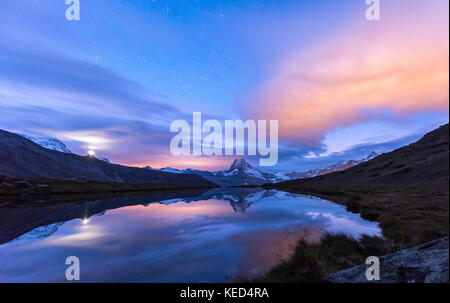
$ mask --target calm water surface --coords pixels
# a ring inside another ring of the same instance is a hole
[[[157,196],[120,198],[42,207],[0,208],[0,282],[65,282],[66,260],[67,256],[78,256],[81,264],[81,282],[217,282],[226,281],[238,274],[248,275],[264,272],[288,256],[300,235],[315,242],[324,231],[348,233],[356,237],[362,234],[381,235],[378,223],[365,221],[357,214],[350,213],[342,206],[319,198],[282,192],[256,189],[215,189],[208,192]]]

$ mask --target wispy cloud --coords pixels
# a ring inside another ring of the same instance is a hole
[[[384,2],[383,10],[384,14],[381,21],[373,22],[355,20],[337,34],[324,38],[322,42],[306,50],[302,49],[286,58],[266,81],[243,103],[247,114],[267,119],[278,119],[280,124],[280,137],[285,140],[292,140],[304,144],[308,142],[317,144],[323,140],[326,133],[338,127],[348,126],[386,116],[388,118],[428,111],[448,111],[449,72],[448,1],[416,2],[414,7],[407,1]]]
[[[375,142],[389,146],[392,140],[411,135],[407,132],[393,133],[362,127],[357,134],[349,134],[353,126],[375,120],[383,122],[430,111],[448,112],[448,0],[400,0],[383,2],[382,21],[370,23],[364,20],[363,7],[350,0],[325,5],[314,1],[270,1],[246,2],[238,1],[177,3],[168,14],[164,3],[146,1],[129,4],[121,0],[87,2],[83,7],[82,20],[75,24],[64,19],[65,3],[57,1],[42,6],[36,0],[4,1],[0,13],[0,128],[38,136],[55,136],[65,141],[74,152],[86,153],[87,148],[97,148],[97,154],[123,164],[219,169],[228,165],[234,159],[225,157],[174,157],[169,153],[170,123],[177,119],[191,120],[193,111],[202,111],[203,119],[278,119],[280,123],[279,169],[299,167],[306,162],[316,165],[339,153],[358,158],[350,152]],[[240,117],[240,107],[246,108]],[[238,98],[242,93],[249,98]],[[215,18],[218,12],[224,17]],[[348,127],[349,132],[339,130]]]

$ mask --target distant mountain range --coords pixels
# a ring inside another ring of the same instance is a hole
[[[181,174],[197,174],[213,182],[222,186],[231,186],[260,185],[268,183],[273,183],[291,180],[310,178],[335,172],[344,170],[370,160],[378,156],[377,152],[372,152],[365,158],[358,160],[342,161],[321,169],[310,170],[305,172],[277,172],[275,173],[262,171],[252,166],[244,159],[236,159],[228,169],[214,172],[190,169],[182,170],[174,168],[168,167],[160,169],[155,169],[149,166],[145,167],[146,169]]]
[[[333,164],[322,169],[316,169],[298,173],[296,172],[282,174],[277,176],[279,178],[273,180],[274,182],[278,182],[299,179],[303,179],[310,178],[327,174],[335,172],[342,171],[357,165],[375,158],[379,155],[373,150],[368,156],[362,159],[358,160],[341,161],[337,163]]]
[[[143,169],[127,167],[118,165],[104,166],[94,161],[98,159],[107,164],[111,164],[107,158],[97,157],[89,157],[76,155],[61,141],[55,138],[38,138],[21,134],[20,136],[41,146],[48,150],[62,153],[66,155],[56,154],[39,163],[34,163],[31,165],[25,165],[25,162],[20,163],[26,167],[18,168],[17,162],[14,174],[10,172],[2,174],[9,176],[27,176],[55,178],[98,180],[103,181],[136,182],[150,182],[136,180],[149,180],[142,175],[146,172],[152,172],[166,176],[171,175],[178,175],[178,180],[184,178],[179,175],[197,175],[211,182],[220,186],[259,186],[268,183],[274,183],[292,180],[310,178],[344,170],[377,157],[377,153],[373,152],[363,159],[358,160],[342,161],[324,168],[311,170],[303,172],[266,172],[254,167],[244,159],[236,159],[228,169],[213,172],[193,169],[189,168],[184,170],[168,167],[157,169],[148,166]],[[51,172],[47,169],[31,172],[33,166],[49,165],[50,159],[55,160],[55,158],[65,158],[69,157],[73,161],[69,161],[63,165],[72,167],[72,168],[63,172],[57,172],[61,167]],[[72,166],[75,159],[78,160],[89,161],[90,164],[97,163],[96,168],[91,171],[85,167],[85,163]],[[135,172],[120,173],[116,170],[135,170]],[[0,175],[6,169],[0,167]],[[14,135],[3,131],[4,137],[8,134]],[[29,146],[31,151],[34,149]]]
[[[83,180],[109,182],[136,183],[171,184],[196,187],[211,187],[216,185],[196,174],[184,174],[184,175],[125,166],[107,163],[94,157],[86,156],[80,156],[72,153],[58,140],[43,141],[38,139],[45,147],[35,143],[31,140],[19,135],[2,130],[0,130],[0,176],[10,177],[35,179],[37,178],[63,180]],[[58,151],[53,149],[60,149],[65,152]]]
[[[299,191],[313,191],[317,192],[328,191],[342,192],[340,191],[381,192],[391,191],[396,193],[405,192],[409,194],[432,195],[448,195],[449,171],[449,123],[427,134],[418,141],[409,145],[381,155],[360,165],[329,174],[306,179],[288,181],[272,185],[276,188]]]
[[[265,176],[263,172],[258,169],[254,168],[244,159],[236,159],[230,167],[229,169],[213,172],[198,170],[191,169],[181,170],[169,167],[161,169],[154,169],[150,167],[146,167],[146,169],[153,170],[177,173],[178,174],[194,174],[199,175],[210,181],[215,183],[221,186],[236,186],[257,185],[261,185],[269,182]]]

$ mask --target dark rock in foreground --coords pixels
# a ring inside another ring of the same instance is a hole
[[[365,276],[367,265],[361,265],[329,275],[325,280],[335,283],[367,283],[371,282],[388,283],[449,283],[449,237],[440,239],[423,244],[409,249],[405,249],[382,257],[380,257],[380,281],[368,281]]]

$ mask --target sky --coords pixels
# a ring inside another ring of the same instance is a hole
[[[365,17],[365,0],[290,1],[286,0],[112,0],[80,1],[80,21],[67,21],[65,0],[0,0],[0,129],[39,137],[50,136],[62,140],[73,152],[84,155],[91,150],[115,163],[138,166],[189,168],[215,170],[230,166],[234,156],[173,156],[170,151],[170,124],[176,119],[191,121],[193,112],[201,112],[204,118],[222,120],[279,120],[279,162],[266,170],[301,171],[321,167],[343,160],[364,158],[372,151],[386,152],[413,142],[428,132],[448,122],[449,60],[449,0],[381,0],[380,20],[368,22]],[[256,166],[258,157],[247,157]]]

